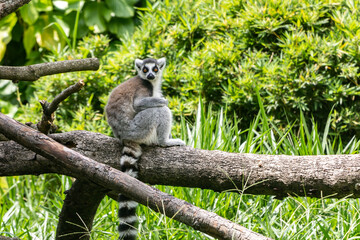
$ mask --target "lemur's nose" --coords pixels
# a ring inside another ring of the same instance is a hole
[[[147,79],[151,80],[155,78],[155,77],[151,72],[147,77]]]

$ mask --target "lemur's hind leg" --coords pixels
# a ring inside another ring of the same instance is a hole
[[[122,139],[134,141],[141,144],[145,144],[149,145],[154,144],[158,144],[157,136],[156,131],[158,125],[159,113],[158,114],[160,108],[154,107],[152,108],[148,108],[141,111],[136,114],[134,118],[129,124],[127,128],[120,133]]]
[[[170,109],[167,107],[160,107],[158,113],[158,118],[159,120],[158,125],[156,130],[157,130],[158,143],[159,145],[164,147],[185,145],[185,143],[180,139],[173,139],[172,140],[171,135],[172,115]]]
[[[128,128],[120,133],[122,139],[127,140],[131,140],[143,144],[151,145],[153,144],[162,146],[166,147],[167,146],[186,145],[183,141],[179,139],[171,139],[169,138],[171,130],[172,116],[171,112],[169,108],[165,106],[161,107],[157,107],[149,108],[139,112],[130,123]]]

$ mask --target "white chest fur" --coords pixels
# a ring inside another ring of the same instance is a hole
[[[153,88],[153,97],[163,98],[162,97],[161,84],[162,79],[160,78],[156,80],[157,81],[152,82]]]

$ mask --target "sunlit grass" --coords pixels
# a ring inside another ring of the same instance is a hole
[[[230,192],[217,193],[210,190],[205,190],[166,186],[156,186],[161,190],[195,205],[224,217],[273,239],[355,239],[360,238],[360,218],[359,214],[360,204],[359,200],[350,198],[334,199],[328,196],[319,199],[303,197],[288,197],[283,200],[278,200],[271,196],[241,194]],[[198,148],[232,152],[266,154],[309,155],[316,154],[349,154],[358,153],[360,141],[353,137],[347,144],[343,143],[340,137],[329,135],[329,125],[324,129],[318,129],[316,124],[299,115],[300,129],[294,129],[291,124],[287,129],[279,129],[267,119],[266,113],[261,104],[259,113],[249,127],[243,130],[238,128],[239,119],[226,119],[224,111],[215,112],[210,108],[206,109],[199,103],[196,121],[192,124],[188,123],[184,117],[181,122],[181,137],[191,146]],[[58,215],[60,211],[64,197],[64,191],[70,187],[72,179],[68,177],[53,175],[32,176],[6,177],[9,188],[1,190],[0,199],[0,235],[20,237],[22,239],[54,239]],[[189,227],[155,212],[141,205],[138,210],[139,222],[139,239],[213,239]],[[118,223],[117,214],[117,202],[106,197],[100,204],[91,235],[91,239],[117,239],[116,227]]]

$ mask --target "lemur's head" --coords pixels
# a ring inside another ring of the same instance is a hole
[[[150,81],[156,81],[161,78],[162,74],[163,71],[166,65],[166,58],[155,59],[151,58],[148,58],[143,60],[137,59],[135,61],[135,67],[137,71],[140,78]]]

